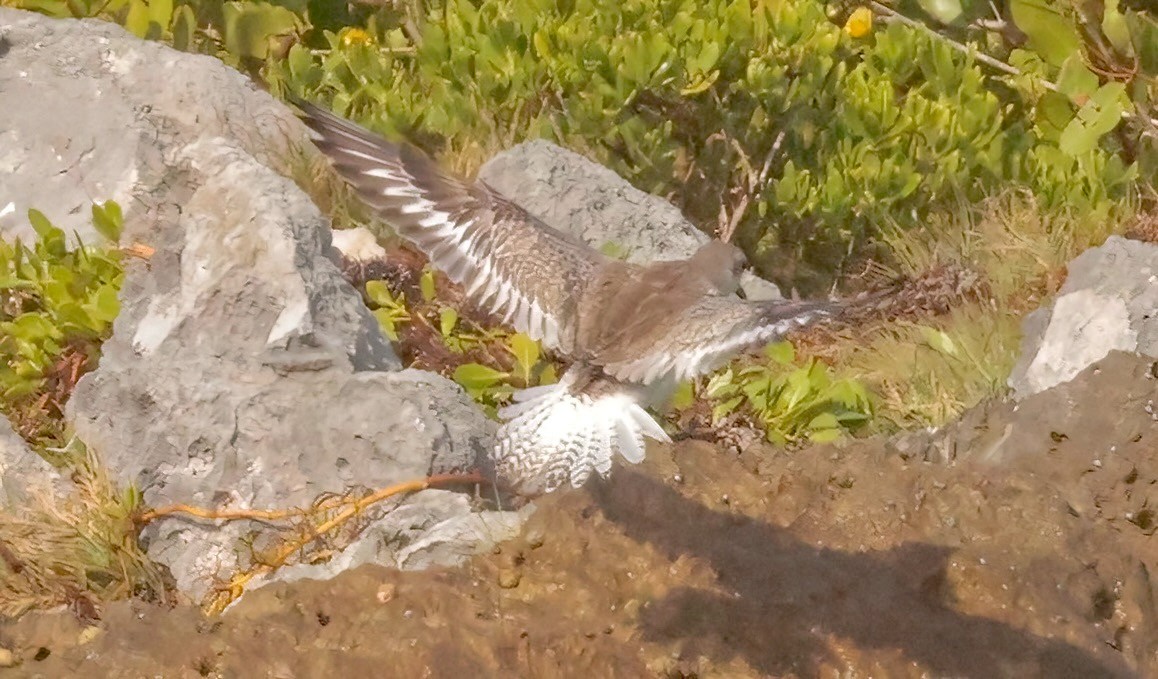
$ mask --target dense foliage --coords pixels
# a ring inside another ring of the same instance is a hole
[[[327,48],[317,52],[298,45],[269,74],[299,92],[332,100],[334,107],[382,130],[404,132],[434,147],[461,154],[481,143],[493,148],[540,135],[589,151],[646,190],[670,196],[703,227],[737,228],[739,239],[778,280],[805,286],[814,275],[827,279],[881,222],[920,223],[933,211],[980,199],[1010,185],[1026,186],[1040,197],[1042,208],[1106,212],[1129,191],[1140,172],[1152,181],[1156,167],[1147,153],[1141,166],[1133,161],[1137,151],[1154,149],[1139,135],[1144,126],[1124,122],[1121,136],[1110,136],[1133,98],[1150,101],[1144,79],[1129,83],[1093,72],[1078,41],[1041,39],[1041,53],[1019,49],[1006,54],[1025,74],[1015,78],[988,71],[939,38],[896,22],[858,40],[829,21],[821,2],[766,3],[732,0],[670,2],[581,0],[574,3],[515,0],[480,4],[453,0],[428,6],[418,35],[377,23],[373,33],[326,33]],[[1140,54],[1158,35],[1152,20],[1132,12]],[[1021,22],[1027,30],[1057,32],[1056,21],[1033,15]],[[1036,76],[1057,79],[1059,92],[1043,91]]]

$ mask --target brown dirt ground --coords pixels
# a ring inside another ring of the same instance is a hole
[[[20,665],[2,676],[203,677],[464,676],[587,677],[1077,677],[1158,676],[1158,610],[1151,574],[1158,565],[1158,420],[1158,365],[1114,354],[1076,381],[1021,404],[984,407],[935,441],[935,451],[958,445],[953,463],[934,463],[893,440],[869,439],[788,452],[761,446],[734,456],[695,440],[652,450],[644,466],[616,469],[610,481],[545,498],[521,537],[456,569],[416,573],[365,566],[327,582],[276,584],[254,591],[221,618],[207,619],[193,607],[164,608],[134,600],[111,604],[96,625],[86,628],[67,612],[38,613],[0,627],[0,646],[11,649]]]

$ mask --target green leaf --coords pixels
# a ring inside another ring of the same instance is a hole
[[[137,37],[143,39],[147,37],[150,23],[149,18],[149,8],[146,0],[131,0],[129,4],[129,8],[123,23],[124,28]]]
[[[709,398],[716,399],[736,392],[739,387],[735,384],[733,370],[729,368],[721,372],[714,374],[708,381],[705,388],[705,395]]]
[[[1075,111],[1070,99],[1060,93],[1047,91],[1042,96],[1038,103],[1036,121],[1042,130],[1044,137],[1056,141],[1067,126],[1075,118]]]
[[[959,0],[918,0],[922,9],[942,24],[949,24],[955,21],[962,13],[962,7]]]
[[[682,410],[691,406],[695,400],[695,396],[694,383],[688,379],[678,384],[670,398],[668,403],[668,407],[675,410]]]
[[[227,2],[223,8],[224,28],[224,39],[226,50],[237,56],[265,60],[269,55],[270,48],[275,38],[292,34],[296,31],[299,21],[298,16],[288,9],[263,2]]]
[[[837,418],[842,425],[859,424],[867,421],[871,418],[868,413],[852,411],[843,411],[836,415]]]
[[[172,42],[174,48],[181,51],[193,51],[196,45],[195,39],[198,23],[191,7],[184,4],[176,8],[171,24]]]
[[[1134,56],[1133,43],[1129,24],[1124,16],[1118,9],[1118,0],[1105,0],[1102,24],[1102,31],[1116,51],[1127,57]]]
[[[69,302],[60,306],[56,311],[56,318],[61,327],[70,324],[75,327],[71,330],[86,330],[95,331],[99,330],[102,326],[98,325],[84,308],[79,304],[75,302]]]
[[[494,385],[509,377],[508,374],[478,363],[462,364],[454,370],[453,377],[454,381],[465,388],[473,390],[485,389]]]
[[[366,281],[365,287],[367,296],[371,303],[379,307],[389,307],[395,305],[395,300],[386,282],[379,280]]]
[[[1140,64],[1144,72],[1153,73],[1158,71],[1158,17],[1151,16],[1140,12],[1128,12],[1126,17]]]
[[[58,328],[51,323],[42,313],[32,312],[24,312],[10,322],[2,324],[6,332],[23,340],[36,341],[48,337],[62,338],[62,335]]]
[[[809,368],[805,367],[796,370],[788,375],[786,385],[780,400],[784,404],[784,410],[791,410],[804,401],[811,390],[811,382],[809,374]]]
[[[93,203],[91,209],[94,228],[110,243],[115,244],[119,242],[123,226],[123,216],[120,206],[115,201],[109,200],[102,204]]]
[[[1081,53],[1074,53],[1065,59],[1057,77],[1057,87],[1060,92],[1079,105],[1083,104],[1098,89],[1099,83],[1097,76],[1086,66]]]
[[[396,325],[394,314],[389,309],[375,309],[372,313],[377,320],[382,331],[391,341],[399,341]]]
[[[835,414],[829,412],[825,412],[818,415],[811,420],[807,426],[808,430],[836,429],[840,427],[840,423]]]
[[[764,350],[765,355],[774,362],[781,365],[791,365],[795,360],[795,352],[794,347],[789,341],[782,341],[768,344]]]
[[[29,281],[13,277],[0,277],[0,291],[7,290],[29,289],[36,288],[35,284]]]
[[[38,236],[46,252],[54,256],[62,256],[66,251],[64,232],[53,225],[43,213],[38,210],[29,208],[28,217],[30,224]]]
[[[1083,155],[1094,149],[1102,136],[1117,127],[1129,102],[1125,97],[1125,83],[1111,82],[1102,86],[1079,110],[1076,116],[1064,130],[1059,141],[1059,147],[1062,152],[1072,157]]]
[[[526,383],[530,382],[532,372],[539,359],[541,351],[539,343],[523,333],[516,333],[509,338],[508,345],[510,350],[515,357],[519,376]]]
[[[104,323],[111,323],[118,316],[120,309],[120,304],[116,288],[111,285],[106,285],[101,288],[96,297],[94,308],[96,312],[95,317],[100,321]]]
[[[440,333],[445,338],[450,336],[456,326],[458,319],[458,314],[456,310],[448,307],[440,310]]]
[[[1028,37],[1029,46],[1047,62],[1060,67],[1067,58],[1079,51],[1082,42],[1073,22],[1057,5],[1053,5],[1046,0],[1010,0],[1010,9],[1014,22]]]
[[[770,427],[769,428],[766,433],[765,437],[768,442],[778,445],[784,445],[788,443],[788,438],[780,430]]]
[[[743,400],[743,396],[737,396],[718,404],[713,407],[712,414],[712,422],[717,424],[733,411]]]
[[[43,379],[35,378],[23,378],[8,386],[4,390],[0,395],[0,400],[9,402],[13,402],[20,398],[30,395],[39,390],[43,382]]]
[[[170,25],[174,13],[173,0],[149,0],[148,7],[148,17],[150,24],[150,37],[155,37],[159,38]],[[158,35],[151,35],[156,32]]]
[[[420,290],[424,301],[429,303],[434,300],[436,292],[435,285],[434,271],[430,268],[426,268],[423,273],[420,279]]]
[[[843,435],[843,430],[839,428],[822,428],[808,432],[808,438],[815,443],[825,443],[837,440]]]

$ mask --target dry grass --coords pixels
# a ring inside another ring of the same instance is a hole
[[[1011,193],[993,199],[978,208],[951,218],[944,218],[931,222],[924,230],[904,232],[887,230],[885,243],[895,255],[902,274],[916,275],[923,271],[948,264],[968,267],[982,275],[991,288],[994,299],[1000,304],[1026,309],[1038,306],[1044,297],[1053,293],[1064,279],[1066,263],[1085,250],[1101,244],[1108,236],[1125,231],[1126,220],[1095,216],[1082,218],[1044,212],[1036,206],[1032,197],[1021,193]]]
[[[64,453],[72,459],[70,492],[64,497],[54,495],[50,488],[35,489],[29,506],[0,510],[0,616],[16,616],[31,609],[68,605],[82,618],[96,618],[98,603],[135,594],[163,595],[164,589],[161,574],[146,558],[137,541],[137,531],[132,518],[139,499],[133,491],[118,491],[97,458],[78,444],[74,444]]]
[[[893,323],[874,332],[867,344],[847,352],[838,363],[837,373],[847,377],[855,376],[870,386],[877,398],[875,426],[879,429],[891,430],[944,424],[986,398],[1002,393],[1016,358],[1021,336],[1019,314],[970,303],[940,317],[921,323],[905,321]]]
[[[920,307],[952,297],[955,281],[975,281],[946,315],[940,309],[930,309],[923,317],[909,312],[859,328],[844,330],[819,353],[836,368],[837,375],[863,380],[878,397],[876,427],[883,430],[942,425],[982,400],[1003,393],[1020,346],[1022,318],[1056,292],[1065,278],[1067,263],[1085,249],[1099,245],[1109,235],[1123,232],[1132,219],[1085,219],[1045,214],[1024,194],[1009,194],[992,200],[966,214],[933,222],[919,232],[890,232],[884,240],[895,256],[895,267],[886,273],[911,280],[914,305]]]

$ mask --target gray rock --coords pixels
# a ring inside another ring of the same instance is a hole
[[[493,157],[480,170],[478,177],[553,227],[574,235],[595,249],[609,245],[624,252],[626,260],[639,263],[686,258],[710,238],[688,221],[678,209],[662,198],[640,191],[611,170],[582,156],[544,140],[535,140],[520,144]],[[750,299],[776,299],[782,296],[774,284],[747,273],[741,285]]]
[[[225,136],[269,166],[278,163],[306,132],[294,115],[239,72],[226,68],[215,58],[178,52],[159,43],[138,40],[113,23],[96,20],[54,20],[39,14],[0,7],[0,186],[0,235],[28,237],[32,232],[25,217],[29,207],[39,209],[67,233],[77,232],[85,242],[101,242],[91,225],[90,205],[95,201],[116,200],[126,212],[126,239],[148,233],[156,222],[174,219],[184,185],[172,181],[172,159],[189,143],[203,136]]]
[[[1158,245],[1115,237],[1108,239],[1102,246],[1088,250],[1070,263],[1066,281],[1053,303],[1030,314],[1023,325],[1024,335],[1020,358],[1008,382],[1018,400],[1071,380],[1088,366],[1116,350],[1158,357]]]
[[[388,372],[399,364],[367,309],[333,264],[325,219],[297,187],[222,139],[208,139],[189,145],[184,156],[191,193],[178,223],[161,228],[153,261],[134,269],[122,294],[123,310],[103,351],[100,369],[82,379],[69,403],[69,415],[78,435],[124,478],[137,482],[151,506],[185,502],[200,506],[263,507],[307,506],[319,495],[359,486],[378,487],[434,473],[476,468],[493,426],[456,386],[438,375],[412,370]],[[168,520],[149,530],[149,556],[172,569],[180,589],[196,597],[205,592],[213,576],[236,567],[241,557],[236,542],[251,525],[209,526]]]
[[[128,260],[120,314],[97,370],[81,380],[68,404],[67,418],[81,440],[98,453],[118,480],[135,482],[152,507],[181,502],[205,507],[280,508],[308,506],[322,494],[385,486],[417,477],[481,466],[495,427],[454,383],[432,373],[400,369],[400,363],[358,294],[339,273],[327,221],[299,188],[273,170],[305,135],[305,129],[287,109],[215,59],[182,53],[140,40],[105,22],[60,20],[0,8],[0,208],[14,204],[0,226],[0,236],[19,234],[27,206],[39,207],[60,225],[90,239],[88,201],[114,198],[127,210],[126,235],[157,249],[150,261]],[[170,517],[146,528],[149,556],[170,568],[179,589],[196,599],[251,558],[244,537],[265,527],[244,521],[220,526]],[[442,498],[437,522],[408,524],[406,540],[387,539],[399,520],[373,528],[391,550],[424,541],[424,528],[468,520],[469,503]],[[394,563],[393,551],[358,549],[334,560],[329,572],[369,559]],[[465,541],[454,549],[473,550],[483,534],[458,533]],[[405,498],[396,508],[404,516],[410,500]],[[513,520],[514,514],[491,517],[494,522]],[[452,553],[443,549],[426,563]]]
[[[0,414],[0,508],[16,509],[27,506],[32,495],[37,492],[54,492],[63,482],[62,477],[48,462],[34,452],[22,438],[14,431],[6,418]]]

